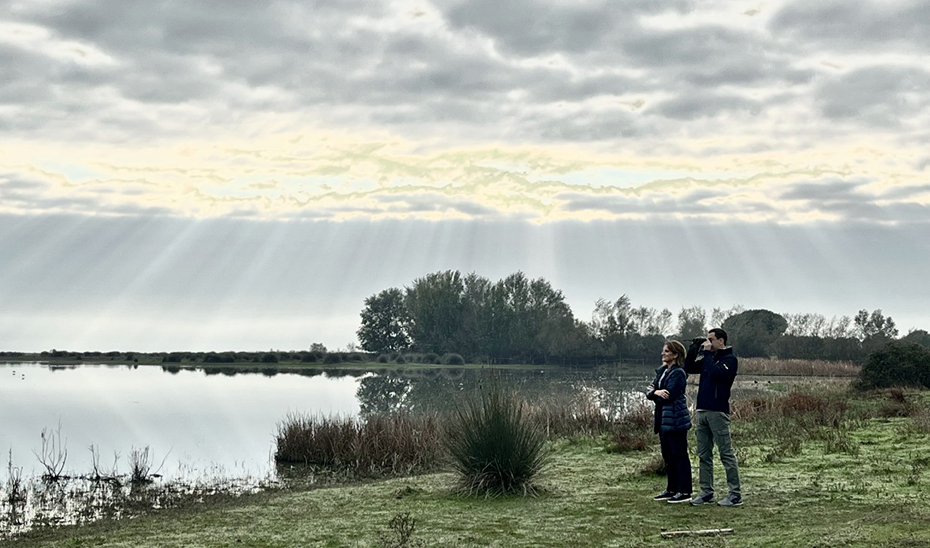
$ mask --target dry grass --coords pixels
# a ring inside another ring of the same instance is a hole
[[[746,358],[739,358],[739,373],[745,375],[801,376],[838,377],[858,377],[861,367],[850,362],[846,361],[807,360],[795,359]]]
[[[351,418],[290,415],[277,427],[275,460],[279,463],[302,464],[364,476],[407,474],[435,469],[441,461],[442,438],[437,418],[431,415],[392,414],[371,416],[365,421]]]

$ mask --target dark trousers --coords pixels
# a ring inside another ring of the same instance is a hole
[[[690,463],[688,453],[687,430],[664,433],[660,433],[660,441],[662,456],[666,464],[667,478],[667,492],[692,494],[692,481]]]

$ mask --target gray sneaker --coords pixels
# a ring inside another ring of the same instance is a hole
[[[733,507],[742,505],[743,503],[741,495],[730,494],[725,498],[719,501],[717,505],[724,507]]]
[[[709,504],[714,502],[714,493],[701,493],[689,501],[692,506],[697,506],[705,504]]]

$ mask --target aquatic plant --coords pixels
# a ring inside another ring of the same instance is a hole
[[[63,474],[68,454],[65,444],[61,438],[61,426],[60,422],[56,430],[51,430],[47,428],[43,428],[40,435],[41,439],[41,448],[39,452],[33,451],[45,471],[41,476],[44,481],[57,481],[66,477]]]

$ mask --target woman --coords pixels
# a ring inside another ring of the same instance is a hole
[[[692,487],[692,482],[687,443],[687,431],[692,427],[685,397],[687,374],[683,368],[686,352],[683,344],[678,341],[672,340],[665,343],[661,354],[662,366],[656,370],[656,379],[647,389],[646,398],[655,401],[654,430],[660,437],[661,449],[667,472],[667,489],[653,499],[660,501],[665,500],[670,503],[690,502]]]

